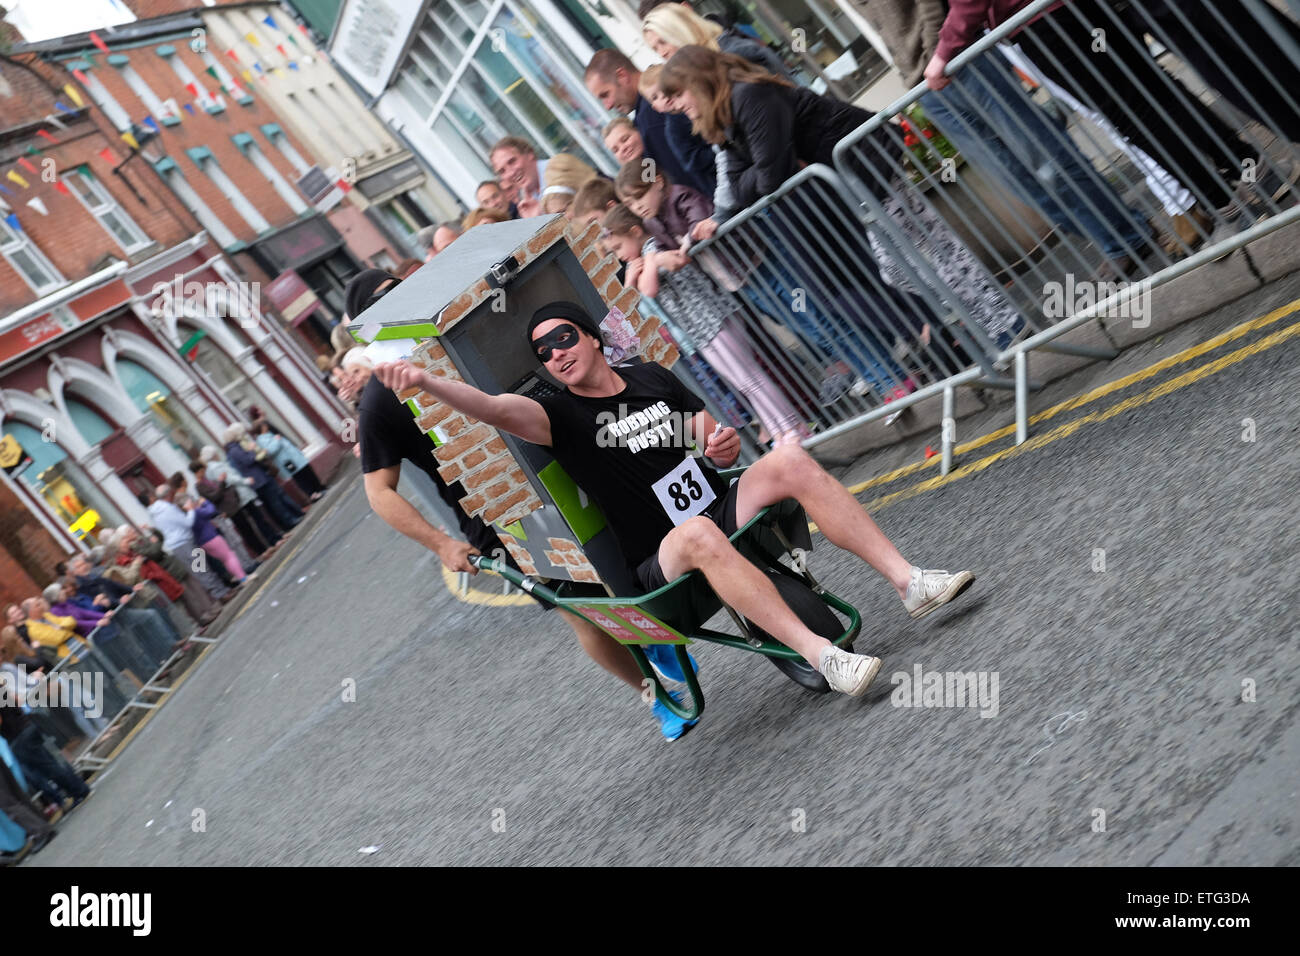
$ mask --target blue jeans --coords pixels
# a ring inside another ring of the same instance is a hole
[[[967,158],[1000,179],[1057,226],[1076,235],[1081,232],[1096,241],[1109,259],[1140,251],[1148,239],[1138,214],[1124,206],[1119,197],[1071,142],[1067,133],[1054,125],[1027,98],[1009,63],[996,51],[988,51],[959,72],[945,90],[925,92],[919,101],[927,116]],[[1049,186],[1040,179],[1037,170],[1050,161],[1054,182]]]

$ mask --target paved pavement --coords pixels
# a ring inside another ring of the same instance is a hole
[[[449,593],[435,559],[369,515],[358,481],[336,490],[320,520],[170,702],[135,739],[34,865],[391,864],[1300,864],[1300,657],[1295,625],[1300,447],[1300,336],[1265,338],[1300,321],[1300,312],[1189,363],[1042,424],[1038,446],[884,507],[877,519],[909,558],[927,567],[972,567],[980,578],[960,603],[922,622],[910,622],[890,589],[862,565],[822,542],[812,564],[827,585],[856,603],[866,620],[858,646],[886,659],[878,682],[862,700],[806,694],[758,657],[697,644],[708,708],[700,727],[673,745],[661,741],[645,705],[585,660],[561,622],[532,608],[468,605]],[[891,675],[924,671],[997,672],[998,716],[982,718],[975,709],[891,707]],[[1198,341],[1286,299],[1282,286],[1178,335]],[[1255,353],[1145,403],[1137,395],[1252,343]],[[1140,350],[1034,400],[1038,410],[1099,376],[1110,380],[1142,364]],[[859,463],[845,478],[850,484],[920,457],[913,445]],[[931,471],[864,492],[862,500],[910,488]],[[1088,416],[1072,433],[1047,442],[1051,427]],[[966,456],[959,466],[1006,449],[1003,441]],[[499,594],[496,581],[478,578],[478,593]]]

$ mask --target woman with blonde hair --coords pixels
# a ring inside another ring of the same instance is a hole
[[[743,57],[771,72],[793,81],[794,77],[779,56],[765,45],[742,35],[733,27],[724,30],[720,25],[701,17],[683,3],[663,3],[650,11],[642,21],[643,37],[650,48],[665,61],[671,58],[681,47],[694,45]]]

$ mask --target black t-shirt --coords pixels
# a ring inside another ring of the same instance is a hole
[[[627,386],[614,396],[599,398],[577,396],[566,390],[539,400],[550,420],[554,456],[586,494],[601,507],[630,567],[635,567],[656,552],[662,539],[681,521],[710,507],[725,495],[728,485],[702,457],[690,457],[688,419],[705,407],[701,399],[684,386],[670,371],[652,362],[618,368],[617,372]]]
[[[444,502],[453,510],[462,533],[469,542],[485,554],[491,554],[501,546],[495,533],[479,519],[468,517],[458,504],[466,494],[460,482],[448,484],[438,474],[439,463],[433,453],[435,447],[430,437],[420,429],[410,409],[398,399],[396,393],[383,385],[373,374],[364,387],[359,405],[359,437],[363,473],[368,473],[399,465],[404,460],[409,461],[427,473],[434,482]]]

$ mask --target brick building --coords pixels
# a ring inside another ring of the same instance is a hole
[[[294,213],[273,175],[222,177],[222,168],[248,162],[253,147],[213,124],[235,109],[258,109],[209,97],[214,110],[147,113],[129,95],[135,82],[162,84],[170,59],[152,34],[145,47],[127,46],[126,63],[101,50],[89,59],[18,51],[0,62],[0,333],[0,546],[0,598],[24,597],[51,579],[55,557],[94,543],[103,526],[147,520],[135,493],[186,467],[201,445],[219,444],[222,431],[256,404],[327,473],[344,453],[336,432],[344,411],[260,290],[271,278],[247,250],[258,236],[242,219],[239,200],[221,192],[228,181],[270,222],[309,222],[323,217]],[[273,113],[255,112],[255,130],[274,125]],[[271,158],[275,136],[258,151]],[[169,185],[194,203],[178,202]]]

